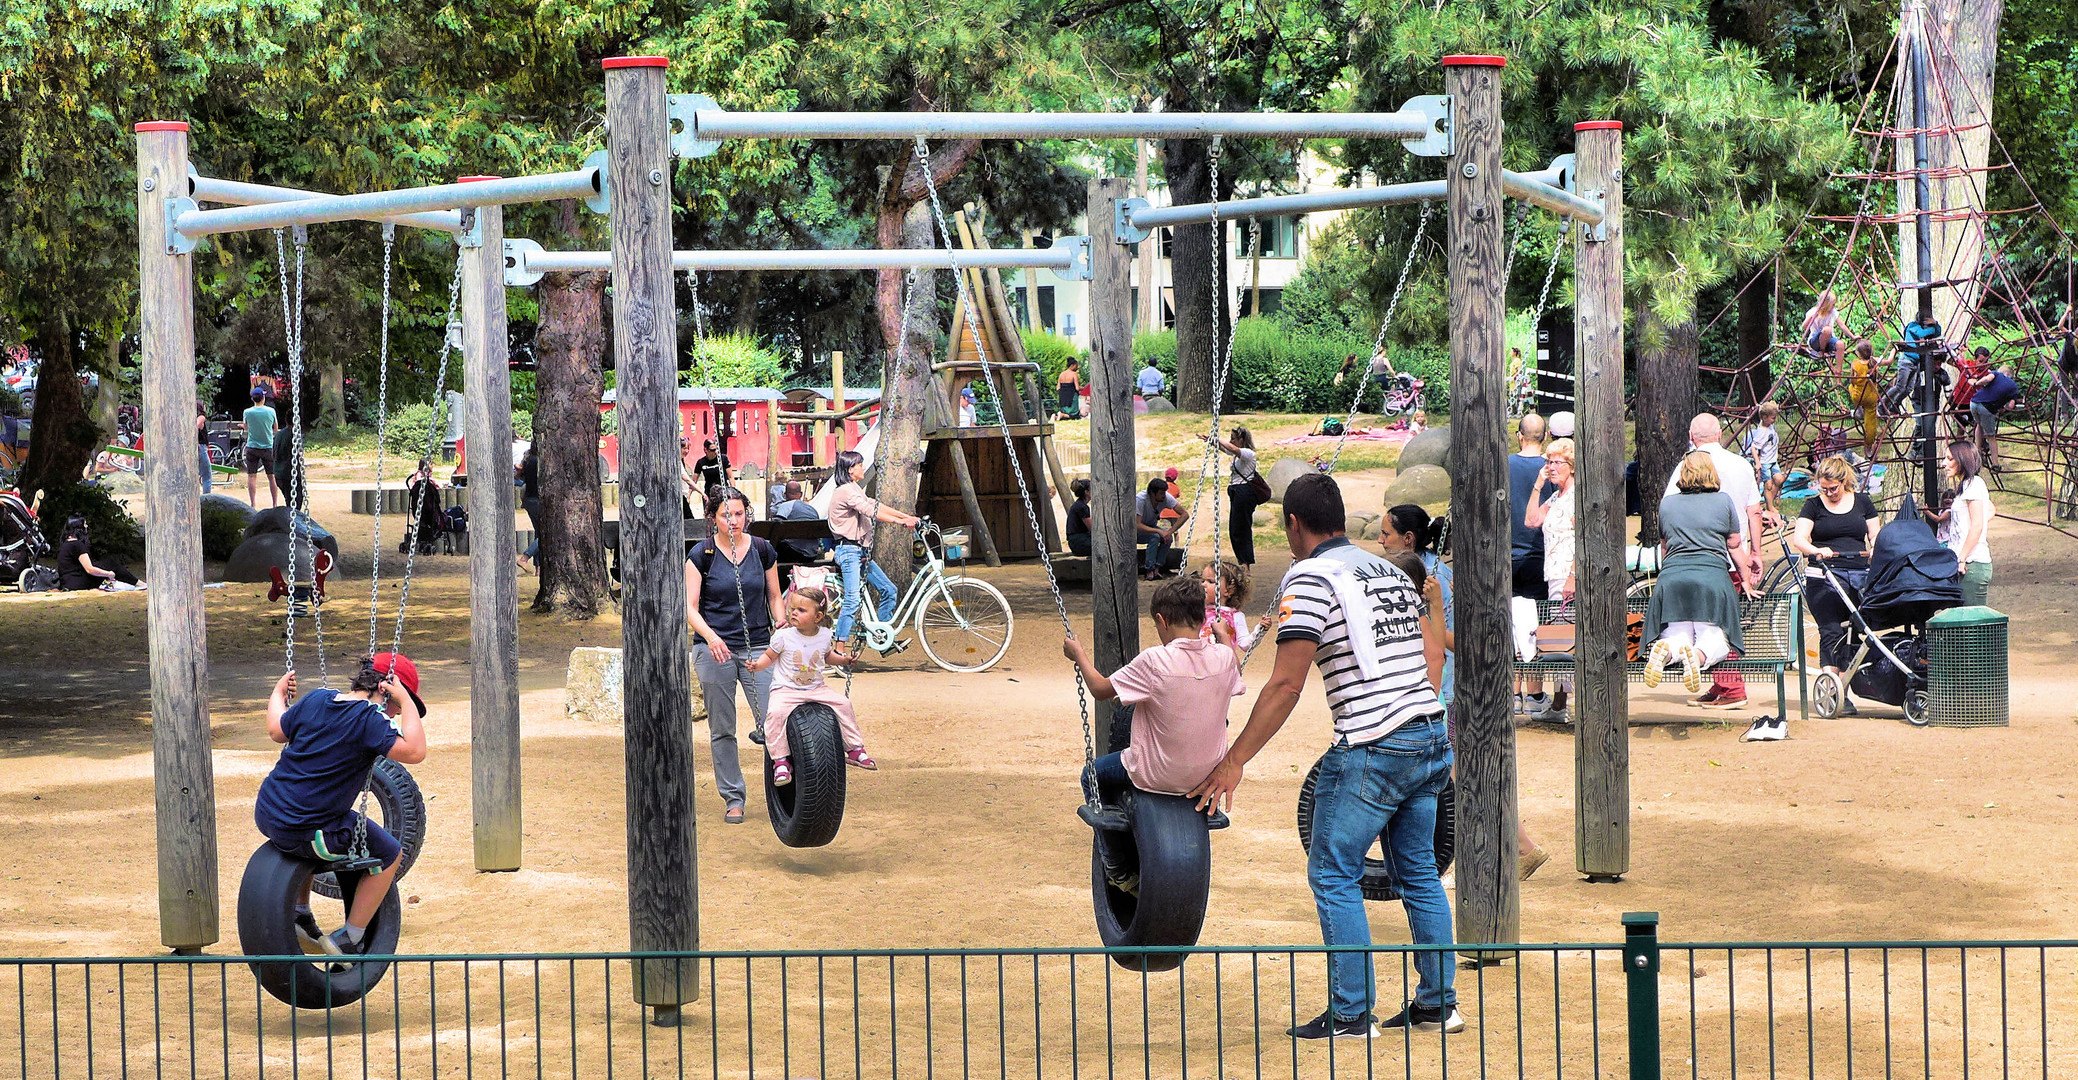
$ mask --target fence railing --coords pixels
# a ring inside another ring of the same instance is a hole
[[[1101,949],[400,956],[364,999],[332,1010],[293,1010],[262,991],[244,956],[0,960],[0,1077],[426,1077],[997,1078],[1484,1077],[2078,1077],[2078,942],[1659,943],[1650,919],[1634,919],[1623,943],[1488,946],[1455,971],[1463,1033],[1393,1031],[1369,1038],[1300,1043],[1284,1033],[1326,1008],[1328,958],[1362,951],[1316,947],[1182,949],[1181,966],[1158,974],[1123,968]],[[679,965],[698,993],[669,1028],[633,999],[635,965]],[[1415,987],[1415,946],[1368,949],[1376,970],[1380,1016],[1394,1013]]]

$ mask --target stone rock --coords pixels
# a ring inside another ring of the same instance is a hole
[[[760,466],[754,463],[745,463],[737,468],[738,477],[742,479],[761,479],[765,476]]]
[[[1146,411],[1150,414],[1172,413],[1177,411],[1176,406],[1167,398],[1157,395],[1146,399]]]
[[[1450,440],[1450,426],[1446,424],[1428,428],[1416,435],[1403,446],[1400,453],[1398,468],[1403,471],[1417,465],[1431,465],[1447,468]]]
[[[277,506],[255,513],[247,525],[245,536],[249,538],[266,533],[288,534],[291,530],[290,510],[285,506]],[[329,540],[333,542],[328,546],[336,552],[337,545],[331,533],[307,514],[297,518],[296,526],[305,537],[322,541]]]
[[[1382,533],[1382,520],[1377,518],[1372,518],[1366,522],[1360,535],[1361,540],[1375,541],[1379,539]]]
[[[285,576],[294,576],[298,580],[310,580],[314,550],[322,549],[331,553],[334,567],[337,568],[338,542],[328,534],[317,540],[315,548],[307,543],[298,545],[297,556],[302,573],[287,575],[287,569],[290,564],[291,536],[285,532],[269,532],[249,536],[231,554],[225,565],[224,581],[265,583],[271,580],[271,571],[275,567],[284,568]],[[328,577],[328,588],[339,580],[335,571]]]
[[[200,508],[205,558],[215,562],[227,559],[244,538],[244,532],[257,512],[247,502],[214,493],[202,497]]]
[[[1270,501],[1281,503],[1285,491],[1292,481],[1315,470],[1308,461],[1297,458],[1286,458],[1272,464],[1265,477],[1271,489]]]
[[[581,647],[572,651],[566,674],[566,717],[575,720],[603,723],[622,723],[624,719],[623,698],[624,674],[622,649]],[[690,719],[697,723],[708,719],[704,699],[695,680],[690,697]]]
[[[1352,537],[1365,537],[1367,528],[1379,519],[1379,514],[1361,512],[1346,513],[1345,520],[1345,532]]]
[[[1252,514],[1252,525],[1257,528],[1267,528],[1276,523],[1276,516],[1269,509],[1259,507]]]
[[[1448,512],[1451,495],[1451,479],[1441,467],[1434,465],[1417,465],[1410,468],[1402,468],[1397,477],[1384,493],[1383,504],[1387,507],[1408,503],[1419,505],[1433,514]]]

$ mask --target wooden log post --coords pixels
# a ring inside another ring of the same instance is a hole
[[[1621,121],[1593,121],[1576,125],[1577,191],[1604,203],[1605,217],[1602,227],[1575,225],[1575,334],[1578,460],[1576,711],[1576,870],[1592,881],[1616,881],[1627,872],[1630,852],[1626,657],[1625,450]]]
[[[1444,58],[1445,90],[1452,103],[1453,156],[1449,159],[1447,209],[1451,371],[1454,437],[1450,449],[1452,534],[1455,542],[1458,742],[1457,933],[1460,943],[1502,943],[1518,941],[1519,913],[1515,742],[1510,702],[1512,648],[1509,483],[1506,459],[1507,390],[1504,363],[1504,267],[1500,95],[1503,57],[1452,56]]]
[[[1117,202],[1131,196],[1124,178],[1101,178],[1090,181],[1087,220],[1104,234],[1093,237],[1090,291],[1091,480],[1093,632],[1092,659],[1100,671],[1115,671],[1139,652],[1139,565],[1133,509],[1137,475],[1131,355],[1130,248],[1108,235]],[[1110,730],[1112,703],[1102,702],[1095,716],[1099,733]]]
[[[470,659],[472,797],[475,867],[480,872],[512,871],[521,867],[521,771],[517,639],[517,604],[513,438],[503,256],[502,206],[473,209],[474,230],[461,236],[464,393],[473,406],[465,413],[465,435],[475,482],[468,485],[471,590]],[[461,183],[491,178],[463,177]]]
[[[624,692],[627,852],[631,949],[638,952],[696,950],[699,945],[693,744],[688,718],[691,696],[676,399],[677,350],[667,107],[665,57],[624,57],[605,60],[610,181],[615,341],[621,420]],[[658,1024],[677,1023],[679,1005],[698,998],[695,964],[638,963],[633,981],[635,1001],[656,1007]]]
[[[840,414],[846,410],[845,375],[845,365],[844,354],[840,351],[833,351],[831,364],[832,370],[832,388],[833,394],[830,407],[832,412]],[[833,462],[836,454],[846,449],[843,419],[832,419],[830,423],[830,455]]]
[[[169,250],[166,202],[188,196],[188,124],[161,120],[136,124],[144,440],[147,447],[174,449],[144,456],[147,561],[153,588],[147,592],[159,907],[162,945],[188,954],[219,941],[218,849],[209,713],[209,674],[204,606],[198,459],[194,441],[196,391],[191,258]]]
[[[1002,562],[995,540],[984,516],[975,486],[968,457],[964,449],[964,440],[956,436],[938,440],[952,461],[964,510],[969,520],[971,534],[987,566],[1000,567]]]

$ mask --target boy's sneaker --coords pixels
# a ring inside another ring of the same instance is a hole
[[[1526,695],[1524,699],[1524,706],[1523,711],[1532,714],[1543,712],[1549,708],[1551,699],[1549,695],[1544,693]]]
[[[1741,742],[1780,741],[1786,739],[1786,723],[1771,716],[1763,715],[1755,718],[1746,732],[1742,735]]]
[[[371,939],[365,933],[361,944],[352,943],[346,927],[343,925],[326,937],[324,945],[327,952],[337,956],[355,956],[364,955]],[[351,965],[335,963],[329,968],[335,973],[351,970]]]
[[[1568,722],[1568,711],[1561,707],[1550,707],[1536,713],[1529,718],[1532,722],[1561,724]]]
[[[1105,873],[1107,884],[1112,888],[1129,896],[1138,898],[1140,889],[1140,877],[1138,873],[1118,870],[1106,864]]]
[[[323,954],[338,955],[339,951],[330,938],[318,925],[312,912],[298,912],[294,922],[296,934],[305,954]]]
[[[1429,1008],[1410,1003],[1398,1014],[1382,1022],[1380,1026],[1388,1031],[1404,1029],[1419,1031],[1431,1031],[1440,1030],[1447,1034],[1455,1034],[1463,1031],[1465,1027],[1464,1021],[1454,1005]]]
[[[790,761],[786,758],[779,758],[773,764],[773,781],[776,787],[790,784],[792,780]]]
[[[1359,1018],[1348,1020],[1335,1019],[1331,1012],[1325,1012],[1308,1023],[1290,1028],[1286,1033],[1291,1037],[1302,1040],[1354,1039],[1376,1038],[1381,1035],[1374,1015],[1368,1012]]]

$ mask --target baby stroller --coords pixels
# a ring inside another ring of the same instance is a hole
[[[16,491],[0,489],[0,584],[15,584],[24,592],[47,591],[55,587],[57,578],[56,570],[38,565],[36,560],[48,554],[50,548],[38,525],[35,515]]]
[[[1810,561],[1830,587],[1837,591],[1848,608],[1851,639],[1858,647],[1842,673],[1822,672],[1812,681],[1813,707],[1820,717],[1829,718],[1840,714],[1849,693],[1902,708],[1909,724],[1925,726],[1929,719],[1926,623],[1935,613],[1960,605],[1962,598],[1954,553],[1936,539],[1909,495],[1895,517],[1878,533],[1858,602],[1838,573],[1821,560]]]

